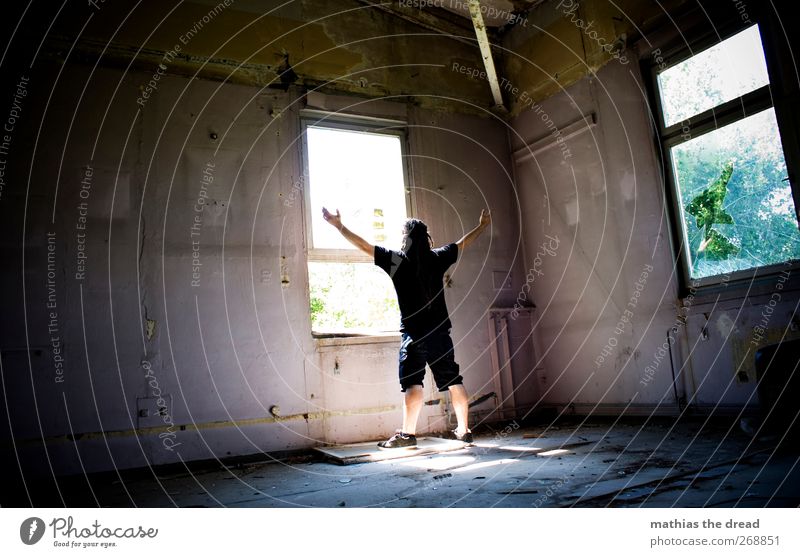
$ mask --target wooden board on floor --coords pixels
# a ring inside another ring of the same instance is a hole
[[[370,442],[315,448],[333,462],[344,465],[359,463],[380,461],[401,458],[434,454],[461,449],[466,446],[463,442],[432,437],[419,437],[415,448],[382,449],[377,447],[377,442]]]

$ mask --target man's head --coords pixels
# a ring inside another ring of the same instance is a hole
[[[430,249],[433,241],[428,233],[427,225],[422,221],[418,219],[407,219],[404,224],[403,229],[403,234],[402,251],[408,253],[415,244],[419,248],[424,249]]]

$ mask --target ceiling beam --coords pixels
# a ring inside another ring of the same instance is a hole
[[[504,109],[504,105],[501,91],[492,55],[490,43],[481,11],[480,0],[469,0],[469,7],[476,37],[478,42],[487,76],[496,108]]]

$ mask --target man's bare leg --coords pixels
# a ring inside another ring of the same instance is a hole
[[[458,423],[456,433],[460,436],[469,431],[468,424],[468,412],[469,408],[468,395],[463,385],[464,384],[450,385],[449,388],[451,399]]]
[[[403,406],[403,423],[402,432],[408,434],[415,435],[418,417],[423,403],[424,393],[421,385],[414,385],[406,389]]]

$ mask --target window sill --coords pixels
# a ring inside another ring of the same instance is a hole
[[[701,286],[696,289],[694,296],[688,290],[680,296],[680,303],[685,307],[715,305],[725,302],[741,302],[747,300],[753,303],[760,303],[764,298],[767,302],[771,295],[776,292],[784,294],[794,293],[800,290],[800,279],[795,272],[800,268],[800,264],[794,262],[773,267],[751,278],[734,280],[728,283],[717,283]],[[789,273],[787,278],[781,279],[782,273],[778,271],[785,271]],[[780,288],[776,287],[780,282]]]
[[[317,348],[326,348],[343,346],[385,344],[397,344],[401,341],[401,336],[399,332],[376,332],[372,331],[354,332],[314,332],[312,335],[315,341]]]

